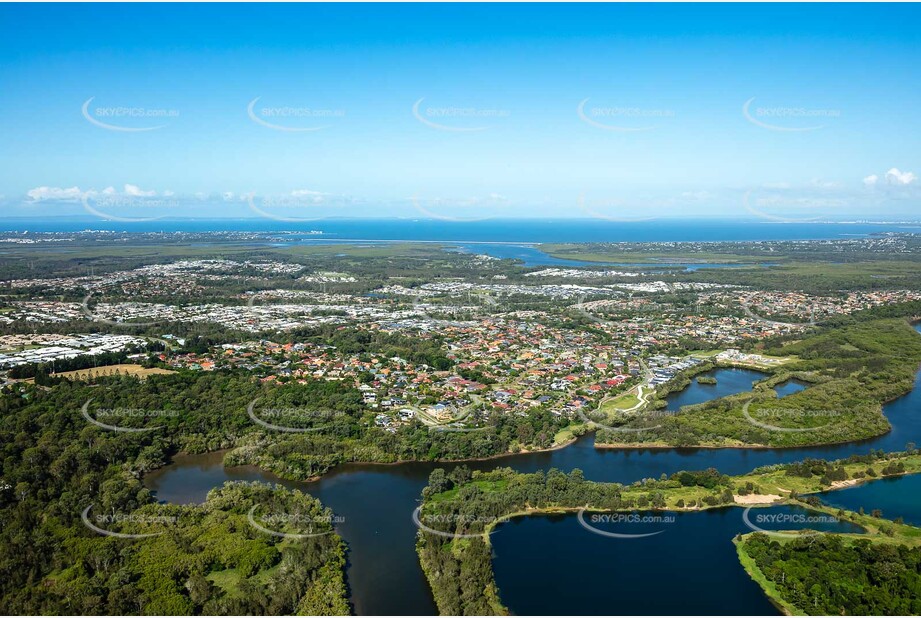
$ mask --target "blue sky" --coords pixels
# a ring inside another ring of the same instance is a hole
[[[0,41],[0,208],[6,217],[100,213],[116,216],[271,216],[291,220],[340,216],[434,217],[463,220],[487,216],[641,218],[645,216],[767,217],[779,220],[921,218],[921,116],[920,7],[912,5],[223,5],[5,5],[0,5],[4,36]]]

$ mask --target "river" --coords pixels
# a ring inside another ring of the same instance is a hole
[[[309,492],[345,520],[337,529],[349,546],[348,578],[355,612],[364,615],[430,615],[438,613],[415,554],[416,528],[410,518],[431,471],[437,467],[449,468],[457,464],[409,463],[395,465],[353,464],[341,466],[314,483],[280,481],[269,473],[251,467],[223,468],[220,453],[176,458],[172,464],[145,476],[145,483],[163,502],[196,503],[204,501],[208,490],[228,480],[252,480],[273,481]],[[590,480],[628,483],[679,471],[716,468],[725,474],[741,474],[763,465],[795,461],[808,457],[835,459],[876,450],[902,451],[909,442],[921,443],[921,371],[917,372],[913,391],[883,406],[893,430],[880,437],[856,443],[822,447],[786,449],[594,449],[594,435],[587,435],[565,448],[547,452],[514,455],[486,461],[466,462],[470,468],[483,470],[506,466],[525,472],[555,468],[568,471],[579,467]],[[688,577],[696,559],[693,551],[686,563],[673,557],[660,560],[646,551],[650,576],[647,600],[665,602],[655,586]],[[720,539],[731,549],[730,539],[738,530],[740,516],[731,512],[726,516],[692,515],[687,520],[713,522]],[[915,495],[897,491],[897,485],[886,481],[878,491],[888,494],[894,503],[881,508],[894,518],[901,509],[910,521],[909,507],[897,505]],[[556,593],[556,583],[546,575],[536,579],[532,572],[530,594],[539,600]],[[504,601],[514,613],[529,613],[506,579],[498,579]],[[496,552],[497,577],[508,559],[519,563],[527,557],[501,546]],[[547,562],[579,559],[588,570],[609,568],[606,562],[591,564],[578,556],[579,543],[573,543],[573,556],[548,556]],[[591,606],[578,606],[587,614],[612,613],[618,600],[612,588],[609,602]],[[642,613],[714,613],[713,605],[705,605],[671,612],[654,605]],[[695,594],[720,599],[728,593],[722,584],[696,588]],[[720,555],[745,576],[734,555],[719,548]],[[730,381],[718,379],[711,396],[722,397],[721,385],[731,386]],[[746,587],[753,607],[760,592],[756,585]],[[704,553],[718,550],[708,544],[692,550]],[[746,613],[731,605],[726,611]],[[690,523],[688,531],[704,524]],[[573,527],[573,532],[593,536]],[[732,525],[722,526],[721,521],[732,521]]]

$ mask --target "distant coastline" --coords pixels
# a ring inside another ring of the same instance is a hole
[[[466,244],[523,244],[601,242],[744,242],[810,240],[847,240],[876,234],[921,232],[921,221],[892,222],[825,222],[779,223],[762,219],[657,219],[645,221],[617,222],[595,219],[486,219],[478,221],[458,222],[428,219],[321,219],[299,222],[285,222],[262,218],[240,219],[166,219],[128,222],[103,220],[91,217],[74,218],[0,218],[0,233],[77,233],[90,231],[132,233],[218,233],[247,232],[310,236],[309,242],[418,242]]]

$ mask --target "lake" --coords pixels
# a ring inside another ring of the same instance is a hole
[[[451,468],[456,464],[414,462],[396,465],[344,464],[314,483],[280,482],[287,487],[296,487],[316,497],[345,520],[337,529],[349,546],[348,580],[356,613],[379,615],[433,615],[438,613],[415,554],[416,527],[410,519],[431,471],[436,467]],[[713,467],[725,474],[741,474],[763,465],[796,461],[808,457],[835,459],[879,449],[887,451],[903,450],[908,442],[921,443],[921,371],[917,372],[913,391],[883,406],[893,430],[882,436],[860,442],[833,446],[790,449],[594,449],[594,435],[587,435],[565,448],[547,452],[513,455],[486,461],[467,462],[468,468],[484,470],[507,466],[526,473],[555,467],[566,472],[579,467],[589,480],[627,483],[685,470],[699,470]],[[228,480],[278,481],[272,474],[251,467],[223,468],[220,454],[176,458],[173,464],[145,476],[145,483],[161,500],[179,503],[203,502],[208,490]],[[651,597],[658,596],[656,584],[693,576],[701,553],[720,552],[728,570],[735,569],[745,575],[734,554],[727,554],[719,543],[729,546],[740,521],[732,512],[728,519],[706,515],[689,526],[708,525],[714,528],[706,533],[721,540],[680,561],[661,561],[651,554],[646,557],[659,567],[659,578],[647,582],[645,589]],[[891,500],[883,512],[896,517],[900,508],[909,520],[910,504],[918,502],[916,493],[901,492],[888,481],[881,486]],[[545,576],[530,578],[531,595],[550,603],[558,591],[555,581],[544,570]],[[712,578],[709,586],[698,589],[696,595],[721,599],[732,591]],[[584,613],[610,614],[618,597],[612,593],[604,603]],[[757,586],[739,587],[751,597],[745,607],[754,607],[761,593]],[[521,612],[516,595],[502,599],[515,613]],[[552,555],[552,561],[576,560],[579,552],[568,555]],[[508,558],[515,561],[514,552],[497,552],[497,563]],[[606,569],[602,562],[585,568]],[[737,614],[735,606],[728,605],[726,610]],[[849,491],[875,487],[869,484]],[[566,525],[553,530],[566,531]]]
[[[767,374],[755,370],[736,368],[718,368],[700,374],[691,379],[691,384],[683,390],[668,394],[665,399],[667,404],[665,410],[669,412],[676,412],[683,406],[698,404],[714,399],[749,391],[754,383],[765,378]],[[717,384],[702,384],[697,382],[697,377],[711,377],[717,380]]]
[[[638,538],[610,538],[590,533],[580,526],[575,515],[535,516],[516,519],[500,525],[491,537],[494,553],[494,572],[502,600],[514,615],[769,615],[778,613],[773,605],[739,564],[732,538],[752,531],[743,522],[741,508],[731,507],[692,513],[673,513],[672,523],[632,523],[591,524],[603,530],[634,534],[657,533],[653,536]],[[838,532],[861,532],[859,527],[846,522],[807,526],[813,529]],[[774,507],[757,512],[804,517],[815,514],[797,507]],[[788,523],[783,526],[786,531],[799,527]]]
[[[790,379],[774,387],[774,389],[778,396],[779,399],[801,391],[808,387],[808,383],[795,379]]]

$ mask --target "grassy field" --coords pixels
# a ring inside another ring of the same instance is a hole
[[[270,568],[262,570],[257,573],[250,578],[244,578],[240,570],[234,568],[211,572],[206,576],[208,580],[227,594],[231,596],[238,596],[244,594],[240,585],[243,580],[246,579],[252,584],[264,586],[280,571],[280,565],[276,565]]]
[[[760,370],[766,370],[778,367],[795,362],[800,359],[795,356],[781,357],[762,355],[767,362],[758,362],[754,360],[741,360],[725,361],[721,360],[717,361],[720,366],[732,367],[749,368]]]
[[[99,377],[119,374],[122,375],[129,375],[143,379],[150,375],[159,375],[176,373],[174,371],[158,368],[145,368],[137,364],[117,364],[88,369],[50,374],[55,377],[63,377],[72,380],[85,380]]]
[[[714,350],[698,350],[692,351],[687,355],[697,358],[707,359],[717,355],[724,351],[720,349]]]
[[[569,443],[587,427],[583,424],[573,424],[562,429],[554,435],[553,444],[555,446]]]
[[[634,394],[630,393],[626,393],[613,399],[607,400],[601,405],[600,410],[601,412],[616,411],[630,409],[638,405],[640,402],[639,398]]]

